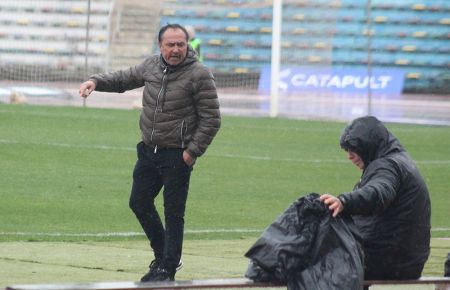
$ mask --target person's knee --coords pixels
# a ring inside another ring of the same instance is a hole
[[[132,198],[130,198],[129,203],[129,208],[137,215],[139,215],[145,212],[144,205],[144,204],[136,199]]]
[[[166,203],[164,206],[164,212],[166,219],[175,220],[184,219],[185,211],[185,205],[180,203]]]

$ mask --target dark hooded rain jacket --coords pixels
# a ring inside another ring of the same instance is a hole
[[[365,259],[365,279],[414,279],[420,277],[424,265],[429,255],[430,245],[430,202],[429,193],[424,180],[413,161],[399,142],[378,119],[369,116],[356,119],[346,127],[341,137],[340,144],[343,149],[355,152],[363,159],[365,166],[361,179],[352,192],[346,193],[339,196],[344,205],[343,214],[351,214],[362,236]]]

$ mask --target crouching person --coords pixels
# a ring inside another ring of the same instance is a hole
[[[343,193],[336,197],[330,194],[323,194],[320,198],[329,208],[334,217],[340,214],[347,214],[352,216],[362,236],[365,259],[364,280],[393,280],[416,279],[420,277],[430,252],[430,216],[431,208],[429,194],[426,184],[414,162],[394,135],[375,117],[368,116],[355,119],[344,130],[340,140],[340,145],[347,153],[348,159],[363,172],[360,180],[351,192]]]

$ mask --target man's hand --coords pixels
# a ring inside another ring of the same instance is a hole
[[[88,80],[80,85],[79,92],[80,97],[87,98],[90,94],[91,92],[95,90],[96,86],[95,82]]]
[[[184,162],[190,167],[193,166],[196,160],[197,159],[193,157],[185,150],[183,153],[183,158]]]
[[[320,200],[326,205],[327,205],[330,210],[331,212],[332,210],[332,216],[335,217],[340,213],[343,211],[344,207],[340,200],[336,197],[332,195],[328,194],[324,194],[320,196]]]

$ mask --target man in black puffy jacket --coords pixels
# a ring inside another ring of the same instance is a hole
[[[182,265],[181,261],[184,227],[184,218],[191,173],[196,159],[204,154],[220,128],[221,118],[215,81],[210,69],[198,61],[196,54],[188,44],[188,34],[185,28],[178,24],[167,24],[161,28],[158,35],[159,53],[148,57],[139,64],[123,70],[93,75],[90,79],[80,85],[79,93],[81,97],[87,97],[92,91],[121,92],[143,87],[142,108],[140,119],[140,125],[142,141],[137,144],[138,159],[133,172],[133,182],[129,204],[150,242],[155,258],[150,264],[148,273],[141,278],[141,282],[174,280],[176,272]],[[155,205],[155,200],[162,189],[164,212],[164,225]]]
[[[431,208],[429,194],[426,184],[414,162],[399,142],[377,118],[370,116],[355,119],[345,129],[340,140],[340,145],[347,153],[349,158],[356,166],[362,170],[362,177],[351,192],[340,194],[337,198],[329,194],[323,194],[320,198],[329,208],[334,216],[341,214],[351,214],[363,238],[363,245],[365,256],[365,280],[388,279],[416,279],[420,277],[425,263],[428,258],[430,250],[430,216]]]

